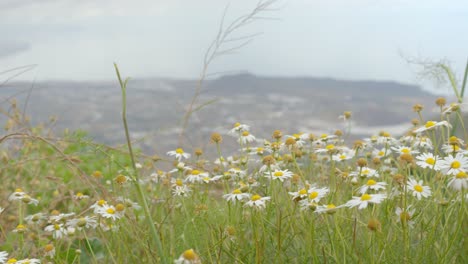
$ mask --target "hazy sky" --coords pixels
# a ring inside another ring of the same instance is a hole
[[[204,53],[217,32],[224,8],[229,3],[227,22],[255,8],[257,1],[249,0],[91,0],[0,0],[0,71],[27,64],[38,64],[38,68],[20,77],[27,80],[67,79],[78,80],[105,80],[115,78],[112,62],[118,62],[124,74],[134,77],[172,77],[197,78],[201,70]],[[418,83],[413,67],[409,67],[401,55],[435,59],[447,58],[461,77],[468,55],[468,1],[464,0],[406,0],[280,0],[273,6],[278,9],[264,14],[278,20],[258,20],[236,33],[233,37],[262,32],[253,42],[233,55],[217,59],[209,68],[210,72],[243,71],[264,75],[331,77],[345,79],[394,80],[409,83]]]

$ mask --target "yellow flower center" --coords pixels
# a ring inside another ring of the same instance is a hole
[[[339,156],[339,159],[344,160],[342,159],[346,159],[346,155],[343,155],[343,154]]]
[[[430,157],[426,159],[426,163],[432,165],[436,164],[435,163],[435,159],[431,157]]]
[[[323,139],[327,138],[329,136],[326,134],[321,134],[320,138],[321,137]]]
[[[257,150],[257,152],[263,152],[264,150],[264,148],[260,147],[258,147]]]
[[[241,124],[238,122],[237,121],[234,125],[234,128],[236,128],[240,126]]]
[[[384,156],[385,154],[385,152],[383,151],[379,151],[378,154],[378,156]]]
[[[125,207],[125,205],[120,203],[115,206],[116,210],[117,211],[121,212],[124,211]]]
[[[456,169],[460,168],[461,164],[459,161],[456,160],[451,163],[451,168]]]
[[[468,178],[468,176],[466,172],[462,171],[461,170],[458,174],[457,172],[456,178],[459,179],[464,179]]]
[[[60,230],[60,225],[56,224],[54,224],[54,229],[56,230]]]
[[[102,172],[100,171],[94,171],[92,175],[97,178],[100,178],[102,176]]]
[[[109,208],[105,211],[109,214],[115,214],[115,210],[113,208]]]
[[[195,253],[193,249],[191,249],[184,251],[183,256],[183,258],[186,260],[196,260],[197,258],[197,254]]]
[[[236,194],[241,194],[242,193],[240,189],[236,189],[231,193]]]
[[[199,175],[200,173],[200,171],[198,170],[192,170],[191,174],[194,175]]]
[[[427,128],[433,127],[436,123],[437,122],[431,121],[427,121],[425,125],[426,129]]]
[[[376,184],[377,182],[371,179],[372,180],[368,180],[367,183],[368,186],[372,186]]]
[[[118,184],[124,184],[127,180],[126,176],[122,175],[118,175],[115,180]]]
[[[328,204],[327,207],[327,209],[333,209],[337,207],[333,204]]]
[[[387,132],[383,132],[382,135],[383,137],[387,137],[387,138],[391,137],[391,134]]]
[[[326,149],[328,150],[332,150],[336,147],[332,144],[330,144],[326,146]]]
[[[177,186],[183,186],[183,181],[181,179],[177,179],[175,183]]]
[[[242,134],[242,136],[247,137],[245,136],[249,136],[249,132],[247,131],[243,131]]]
[[[414,190],[418,192],[422,192],[423,191],[423,187],[420,185],[415,185],[414,188]]]
[[[184,152],[185,151],[181,148],[178,148],[174,151],[178,154],[183,154]]]
[[[366,169],[365,168],[362,172],[362,175],[368,175],[370,172],[370,170]]]
[[[76,197],[80,198],[81,197],[83,196],[83,193],[79,192],[77,194],[76,192]]]
[[[400,214],[400,218],[401,222],[405,223],[406,222],[410,220],[411,219],[411,215],[407,212],[401,212]]]
[[[15,192],[23,192],[23,190],[19,188],[15,189]]]
[[[298,193],[299,195],[303,195],[307,194],[307,190],[305,189],[301,189]]]
[[[17,259],[13,258],[10,259],[6,262],[9,263],[16,263],[17,261]]]
[[[363,194],[360,199],[362,200],[360,201],[366,201],[371,199],[372,198],[371,195],[367,194]]]
[[[103,206],[106,202],[106,201],[102,199],[97,202],[97,203],[99,206]]]
[[[278,171],[274,173],[274,176],[279,177],[283,176],[283,172],[282,171]]]
[[[46,244],[48,245],[44,246],[44,250],[47,252],[49,252],[53,250],[54,248],[55,247],[51,244]]]
[[[253,195],[251,198],[252,201],[256,201],[262,198],[260,195]]]
[[[314,191],[315,192],[311,192],[309,195],[310,200],[311,199],[315,199],[318,195],[318,192]]]
[[[410,153],[410,149],[406,148],[404,148],[400,151],[403,153],[408,154]]]

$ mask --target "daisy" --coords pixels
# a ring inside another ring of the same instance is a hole
[[[450,127],[451,127],[449,123],[446,121],[442,121],[438,122],[434,121],[427,121],[425,125],[413,131],[416,133],[421,133],[425,131],[434,129],[441,126]]]
[[[422,197],[426,198],[430,196],[431,196],[431,188],[428,186],[423,186],[423,180],[417,181],[411,177],[408,181],[407,185],[407,189],[408,191],[412,191],[412,195],[414,196],[419,200],[421,200]]]
[[[341,208],[339,207],[338,207],[333,204],[328,204],[326,205],[320,205],[316,207],[315,212],[316,213],[320,213],[318,214],[325,213],[331,214],[335,213],[338,208]]]
[[[369,179],[366,184],[360,187],[359,192],[359,193],[364,194],[370,189],[371,190],[377,191],[380,190],[385,190],[387,183],[385,182],[376,182],[375,180],[371,179]]]
[[[181,161],[183,159],[188,159],[192,156],[188,153],[184,152],[185,151],[181,148],[178,148],[175,150],[167,152],[168,157],[169,156],[173,156],[179,161]]]
[[[292,177],[293,173],[290,171],[286,169],[287,170],[275,170],[271,172],[265,172],[265,177],[271,179],[271,180],[276,179],[280,180],[282,182]]]
[[[195,252],[193,249],[189,249],[185,251],[184,251],[177,260],[174,261],[174,264],[201,264],[201,261],[199,257]]]
[[[78,192],[74,195],[73,194],[73,199],[78,200],[87,199],[90,197],[87,195],[82,194],[84,193]]]
[[[460,171],[467,172],[468,170],[468,158],[466,157],[461,153],[457,153],[455,157],[454,157],[450,155],[446,156],[443,160],[441,160],[439,164],[440,170],[444,173],[448,175],[457,175]]]
[[[397,147],[391,147],[391,148],[395,153],[400,155],[405,154],[409,154],[414,155],[419,153],[419,151],[411,149],[411,147],[401,146]]]
[[[5,263],[7,261],[8,257],[8,252],[4,251],[0,251],[0,263]]]
[[[53,224],[46,226],[44,229],[44,231],[52,233],[52,237],[55,239],[60,239],[67,235],[67,230],[64,225],[65,224]]]
[[[293,196],[292,199],[294,201],[302,200],[306,198],[307,198],[308,194],[308,191],[304,188],[296,192],[289,192],[288,191],[289,195]]]
[[[26,194],[22,189],[18,188],[9,196],[8,201],[12,201],[21,200]]]
[[[106,201],[102,199],[97,201],[92,205],[91,204],[90,209],[93,209],[93,212],[96,213],[102,208],[106,205],[107,205],[107,201]]]
[[[431,140],[426,136],[418,136],[413,144],[414,149],[415,148],[428,149],[433,149],[433,145]]]
[[[56,252],[55,248],[52,244],[48,244],[44,246],[44,255],[48,257],[53,258],[55,256],[55,252]]]
[[[38,259],[35,258],[31,259],[27,258],[25,259],[19,260],[16,262],[13,263],[24,264],[39,264],[42,262]],[[8,261],[7,263],[9,263]]]
[[[229,202],[235,203],[237,201],[241,201],[248,200],[250,196],[250,194],[248,193],[243,193],[240,189],[236,189],[229,194],[227,194],[223,195],[223,198],[227,200]]]
[[[242,179],[246,176],[247,172],[246,170],[242,170],[239,168],[230,168],[228,171],[229,175],[234,179]]]
[[[40,213],[32,214],[34,215],[29,215],[24,218],[28,225],[32,225],[35,224],[39,225],[46,220],[47,216],[42,213],[38,212]]]
[[[168,172],[170,174],[177,172],[181,172],[179,173],[185,172],[192,169],[191,167],[187,166],[184,165],[186,164],[182,162],[178,162],[175,168]]]
[[[247,124],[242,124],[238,122],[236,122],[233,126],[233,128],[227,133],[232,136],[236,136],[240,133],[244,131],[248,131],[250,130],[250,126],[246,125]]]
[[[349,151],[344,151],[344,152],[337,154],[333,155],[332,158],[333,161],[338,161],[336,162],[345,161],[351,159],[354,157],[354,153]]]
[[[441,169],[440,168],[436,162],[441,159],[440,158],[439,156],[435,156],[434,154],[430,153],[423,153],[417,156],[416,155],[417,162],[416,160],[416,164],[422,168],[429,168],[437,171]]]
[[[414,223],[414,221],[412,221],[412,218],[414,214],[415,210],[414,209],[410,210],[411,206],[410,204],[405,210],[399,207],[397,207],[395,212],[398,217],[397,220],[397,222],[401,223],[403,225],[407,224],[408,226],[412,227]]]
[[[245,203],[244,207],[249,207],[261,210],[262,208],[263,210],[266,206],[266,202],[270,200],[272,198],[268,197],[263,197],[259,195],[255,194],[257,195],[252,195],[249,201]]]
[[[245,144],[253,142],[256,140],[255,136],[252,135],[248,132],[250,131],[243,131],[240,135],[238,141],[241,144]]]
[[[373,177],[379,177],[379,173],[375,170],[371,168],[367,167],[361,167],[363,168],[358,168],[358,170],[350,173],[349,176],[353,176],[368,177],[368,178]]]
[[[24,233],[29,230],[27,226],[23,224],[18,224],[14,230],[13,231],[13,232],[18,233]]]
[[[178,196],[187,197],[191,193],[191,189],[187,186],[185,185],[178,186],[180,185],[178,185],[173,188],[172,192],[174,196]]]
[[[467,189],[468,187],[468,176],[466,172],[462,171],[460,171],[460,172],[450,179],[447,186],[456,191],[459,191],[463,189]]]
[[[83,217],[77,218],[69,220],[67,223],[68,226],[74,227],[78,229],[78,230],[87,229],[95,229],[97,226],[98,225],[96,216],[85,216]]]
[[[325,187],[323,188],[319,188],[313,187],[308,190],[308,197],[307,195],[308,200],[313,202],[317,203],[324,197],[329,193],[329,189]]]
[[[357,197],[353,196],[352,200],[349,200],[344,206],[351,208],[358,206],[359,210],[363,209],[367,207],[369,203],[379,204],[380,203],[386,198],[386,194],[370,194],[364,193],[361,197]]]
[[[123,215],[123,213],[120,213],[122,212],[115,209],[117,208],[112,205],[104,205],[98,212],[99,215],[105,218],[110,219],[114,221],[121,218]]]
[[[190,172],[184,182],[193,183],[203,183],[205,177],[209,177],[209,173],[198,170],[195,169]]]
[[[374,149],[372,152],[372,156],[381,159],[389,155],[390,153],[391,152],[387,150],[389,149],[383,148],[381,149]]]

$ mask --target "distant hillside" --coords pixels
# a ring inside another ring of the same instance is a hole
[[[395,133],[400,133],[410,125],[409,121],[417,116],[410,110],[415,103],[425,104],[429,112],[436,97],[415,86],[389,82],[365,81],[347,81],[322,78],[262,77],[249,74],[238,74],[205,81],[199,103],[217,99],[215,103],[207,105],[193,115],[189,125],[190,137],[185,140],[194,146],[202,146],[208,142],[209,134],[214,131],[224,132],[228,130],[232,124],[239,121],[251,125],[254,134],[260,137],[269,137],[273,129],[281,129],[287,134],[298,132],[329,133],[343,127],[338,117],[344,111],[352,111],[355,130],[354,137],[368,136],[382,129],[390,130]],[[55,129],[60,131],[66,128],[87,130],[96,140],[111,144],[124,143],[124,136],[120,118],[121,104],[120,89],[116,81],[108,82],[40,82],[34,84],[27,107],[27,111],[34,123],[46,121],[51,115],[58,116],[58,121]],[[135,137],[147,137],[142,145],[148,152],[159,151],[163,152],[177,146],[177,136],[185,109],[194,93],[197,80],[151,79],[130,80],[128,87],[129,115],[130,127]],[[25,82],[10,82],[0,88],[1,101],[16,94],[20,103],[25,104],[27,92],[33,84]],[[0,120],[3,124],[6,118],[1,115]]]

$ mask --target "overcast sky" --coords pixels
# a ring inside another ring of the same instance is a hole
[[[201,71],[204,53],[217,32],[223,11],[229,2],[227,21],[249,12],[257,3],[253,0],[86,0],[0,0],[0,71],[28,64],[39,64],[34,70],[19,77],[26,80],[64,79],[69,80],[106,80],[115,78],[112,63],[117,61],[124,74],[134,77],[160,77],[197,78]],[[414,67],[409,67],[401,55],[434,59],[448,59],[461,78],[468,55],[468,1],[464,0],[406,0],[280,0],[273,6],[278,9],[264,14],[276,20],[258,20],[237,32],[233,37],[262,32],[254,41],[233,55],[219,58],[209,68],[209,72],[230,72],[247,71],[262,75],[329,77],[345,79],[393,80],[408,83],[418,83]]]

